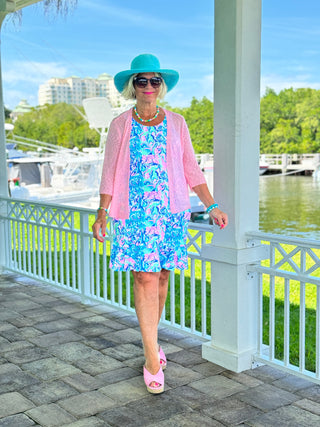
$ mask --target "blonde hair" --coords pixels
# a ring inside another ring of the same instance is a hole
[[[135,77],[136,77],[140,74],[136,73],[135,72],[129,79],[125,85],[125,86],[121,94],[124,98],[128,100],[132,100],[136,99],[135,90],[133,81]],[[162,79],[162,83],[160,86],[160,88],[158,96],[159,99],[163,99],[165,96],[167,92],[167,86],[163,78]],[[163,77],[158,73],[154,73],[156,77]]]

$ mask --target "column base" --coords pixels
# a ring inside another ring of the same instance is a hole
[[[207,360],[234,372],[238,373],[252,368],[252,360],[255,353],[255,349],[240,353],[229,352],[223,349],[213,346],[211,342],[207,342],[202,345],[202,357]]]

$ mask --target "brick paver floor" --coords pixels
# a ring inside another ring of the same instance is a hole
[[[11,274],[0,275],[0,426],[13,427],[36,426],[51,427],[55,426],[82,427],[115,426],[128,427],[153,426],[157,427],[202,426],[313,426],[320,425],[320,386],[264,365],[237,375],[201,358],[201,340],[188,337],[182,333],[162,328],[159,332],[159,339],[168,359],[165,392],[159,396],[150,395],[146,390],[142,376],[142,368],[144,360],[138,324],[135,316],[100,304],[83,305],[78,297],[35,281]]]

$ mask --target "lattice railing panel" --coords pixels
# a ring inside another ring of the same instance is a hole
[[[5,224],[6,237],[5,241],[7,265],[8,269],[45,281],[50,284],[81,294],[84,300],[98,300],[130,311],[134,311],[133,292],[133,282],[131,272],[115,272],[109,268],[113,223],[108,220],[105,241],[102,245],[92,237],[91,227],[97,211],[37,202],[30,202],[13,199],[0,198],[0,218]],[[189,261],[189,270],[171,272],[167,304],[162,316],[162,322],[185,331],[208,338],[211,331],[211,305],[212,262],[201,258],[201,246],[212,241],[213,230],[211,226],[190,223],[187,238]]]
[[[258,353],[256,359],[314,381],[320,383],[320,241],[310,240],[268,234],[259,232],[248,234],[248,241],[267,244],[270,248],[270,259],[248,267],[250,272],[256,272],[259,280],[259,299],[258,303],[259,319]]]

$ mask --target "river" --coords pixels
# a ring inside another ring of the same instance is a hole
[[[259,204],[260,208],[260,230],[264,232],[286,235],[304,238],[310,238],[320,240],[320,181],[315,181],[311,176],[278,176],[266,175],[260,177],[260,200]]]

